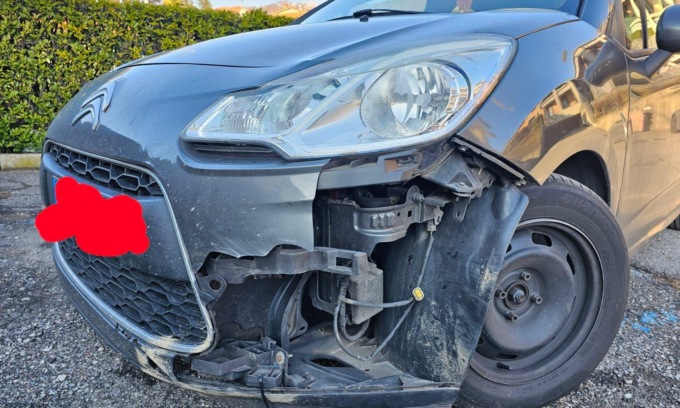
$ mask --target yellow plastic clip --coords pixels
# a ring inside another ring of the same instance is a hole
[[[424,291],[419,287],[417,287],[413,289],[412,294],[415,301],[419,302],[423,300],[425,296]]]

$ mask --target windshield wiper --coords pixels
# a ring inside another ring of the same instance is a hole
[[[353,12],[353,18],[359,18],[365,16],[369,17],[376,15],[389,15],[412,14],[420,14],[420,12],[414,11],[403,10],[391,9],[364,9]]]
[[[353,12],[352,16],[343,16],[331,19],[330,21],[353,18],[358,18],[374,16],[381,15],[394,15],[417,14],[421,14],[421,12],[415,11],[402,10],[394,9],[364,9]]]

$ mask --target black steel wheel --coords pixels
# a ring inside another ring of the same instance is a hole
[[[541,406],[557,399],[574,389],[592,372],[607,352],[617,332],[625,310],[629,280],[627,249],[620,229],[610,210],[598,196],[584,186],[568,178],[554,175],[542,186],[531,186],[523,189],[530,199],[530,203],[511,241],[497,281],[495,294],[489,306],[479,343],[461,390],[459,405],[465,406],[524,407]]]

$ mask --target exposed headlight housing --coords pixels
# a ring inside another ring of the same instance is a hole
[[[506,37],[486,35],[459,39],[448,43],[422,46],[364,62],[351,63],[344,67],[338,67],[339,61],[319,65],[272,82],[257,89],[229,94],[207,109],[188,126],[183,135],[184,140],[196,142],[222,142],[266,145],[280,152],[286,159],[307,159],[392,150],[438,140],[452,134],[467,121],[489,94],[507,68],[514,54],[514,41]]]

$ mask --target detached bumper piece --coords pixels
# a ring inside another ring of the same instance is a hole
[[[231,340],[223,341],[218,348],[202,357],[192,359],[191,368],[198,372],[204,373],[230,381],[238,381],[249,387],[261,387],[265,389],[271,389],[282,385],[284,372],[287,366],[287,354],[283,349],[276,347],[276,341],[266,338],[259,342],[253,341]]]

